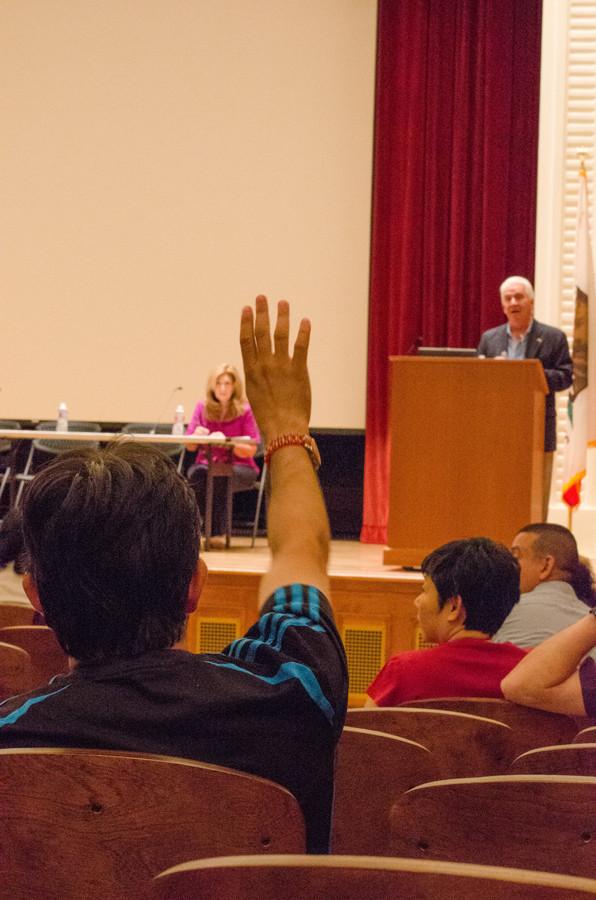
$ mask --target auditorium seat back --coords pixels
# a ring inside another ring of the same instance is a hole
[[[163,869],[191,858],[246,853],[303,853],[305,849],[304,821],[298,802],[287,790],[272,782],[234,770],[179,758],[108,751],[45,748],[26,750],[0,750],[0,807],[2,811],[2,887],[7,897],[52,900],[134,900],[144,895],[148,882]]]
[[[401,795],[392,808],[390,849],[394,855],[425,859],[508,866],[592,877],[596,868],[596,777],[553,775],[510,775],[440,781],[417,786]]]
[[[253,857],[241,856],[188,862],[168,870],[155,879],[147,895],[147,900],[264,900],[382,900],[476,900],[483,897],[489,900],[583,900],[596,892],[596,880],[562,875],[554,873],[446,862],[354,856],[283,856]]]
[[[430,750],[441,778],[505,773],[517,754],[512,730],[509,726],[495,720],[468,714],[443,710],[402,707],[348,709],[346,725],[386,732],[416,741]]]
[[[514,733],[511,737],[518,754],[533,748],[571,742],[577,732],[577,725],[574,719],[568,716],[544,711],[518,705],[504,699],[475,697],[467,698],[438,698],[410,701],[399,706],[420,707],[467,713],[500,721],[513,729]]]
[[[511,765],[510,770],[511,774],[535,774],[586,775],[596,777],[596,743],[573,743],[569,744],[537,748],[526,752],[517,757]]]
[[[425,746],[407,739],[385,733],[349,727],[344,728],[337,748],[336,771],[331,847],[334,854],[358,854],[383,855],[388,852],[389,822],[390,810],[395,799],[412,786],[436,777],[436,767],[433,756]]]
[[[31,686],[31,661],[28,653],[21,648],[4,642],[0,642],[0,701],[17,694],[28,691]]]
[[[26,650],[30,657],[31,663],[31,682],[33,688],[46,684],[54,675],[68,672],[68,657],[59,644],[53,630],[46,626],[34,625],[23,625],[0,628],[0,641],[12,644]]]

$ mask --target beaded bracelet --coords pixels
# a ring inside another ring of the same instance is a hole
[[[321,457],[316,442],[309,434],[291,433],[287,433],[279,436],[267,444],[265,451],[265,463],[269,466],[272,455],[279,450],[289,446],[303,446],[307,451],[316,472],[321,464]]]

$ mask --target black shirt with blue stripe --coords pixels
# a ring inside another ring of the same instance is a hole
[[[305,817],[309,852],[328,851],[333,789],[334,752],[344,723],[347,703],[347,669],[345,655],[328,600],[313,586],[295,584],[278,589],[263,607],[259,620],[245,635],[218,654],[196,654],[168,649],[133,657],[79,664],[71,673],[54,677],[48,685],[0,703],[0,747],[30,747],[53,746],[116,749],[178,756],[235,768],[273,780],[290,790],[299,801]]]

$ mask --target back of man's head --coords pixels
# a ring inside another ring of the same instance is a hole
[[[181,636],[184,626],[188,590],[197,562],[200,533],[195,494],[161,451],[148,446],[122,440],[99,450],[86,449],[62,454],[37,474],[29,487],[23,508],[23,529],[32,579],[40,598],[46,618],[66,652],[81,661],[130,656],[172,646]]]
[[[506,547],[487,538],[472,538],[449,542],[431,552],[422,562],[422,572],[431,578],[438,594],[441,609],[450,598],[460,596],[465,610],[465,628],[491,635],[497,631],[519,598],[519,565]]]
[[[554,523],[532,523],[521,528],[518,534],[527,534],[536,535],[531,551],[535,556],[553,556],[554,566],[550,580],[563,580],[571,584],[577,596],[587,604],[591,606],[596,605],[596,590],[594,584],[593,574],[588,564],[579,557],[576,539],[568,528]]]

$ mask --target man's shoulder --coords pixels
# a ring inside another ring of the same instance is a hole
[[[271,658],[271,654],[281,657],[305,658],[313,668],[330,665],[347,671],[345,652],[336,626],[330,601],[319,589],[310,584],[294,583],[278,587],[264,603],[257,621],[240,641],[236,641],[223,651],[227,654],[252,662]]]
[[[507,323],[503,323],[492,328],[484,331],[481,336],[481,340],[489,340],[494,337],[501,336],[505,331],[506,333]]]
[[[543,339],[547,338],[558,341],[562,340],[566,342],[567,339],[563,331],[555,326],[550,325],[534,320],[532,330],[534,335]]]
[[[577,597],[572,585],[567,582],[556,579],[540,582],[533,590],[526,592],[520,594],[520,602],[541,601],[547,597]]]
[[[524,600],[524,605],[557,611],[572,611],[581,616],[587,612],[588,607],[577,595],[571,584],[560,580],[554,580],[541,583],[533,591],[520,595],[520,603]]]
[[[481,351],[486,350],[490,350],[493,344],[496,344],[498,349],[502,343],[506,333],[507,324],[505,323],[487,330],[482,333],[479,343],[479,348]]]

